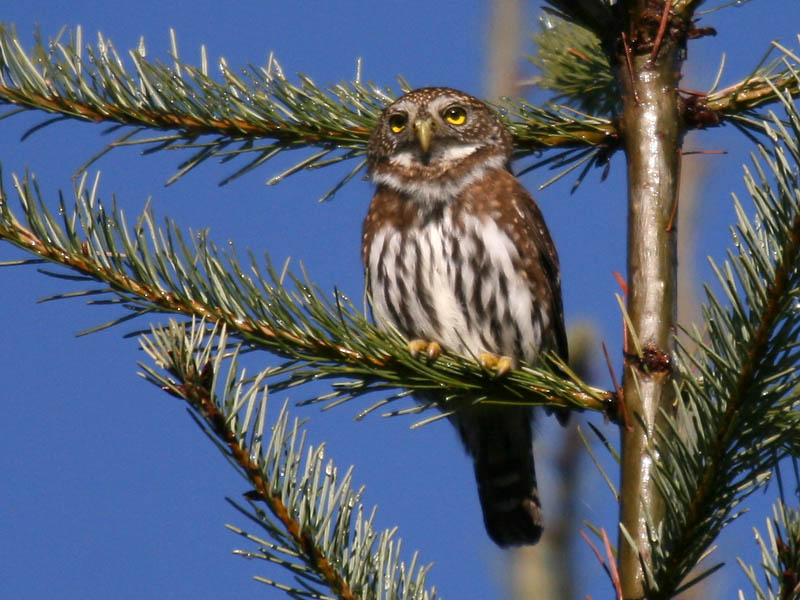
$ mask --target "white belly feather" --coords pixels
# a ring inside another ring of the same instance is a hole
[[[549,324],[534,317],[534,300],[531,286],[524,274],[514,268],[519,262],[518,253],[511,239],[490,218],[480,222],[476,216],[462,216],[459,229],[455,227],[448,208],[441,219],[432,219],[413,238],[386,227],[376,233],[368,255],[368,265],[373,313],[379,325],[391,324],[410,337],[440,342],[446,349],[468,356],[486,352],[511,356],[532,362],[541,343],[541,329]],[[480,254],[479,266],[483,280],[478,285],[475,268],[465,266],[476,252]],[[398,277],[386,276],[395,269],[401,270]]]

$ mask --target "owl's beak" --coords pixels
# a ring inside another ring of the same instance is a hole
[[[423,153],[427,154],[429,149],[433,133],[433,121],[429,118],[424,118],[414,121],[414,128],[416,136]]]

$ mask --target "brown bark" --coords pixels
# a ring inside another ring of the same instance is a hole
[[[628,427],[622,426],[622,469],[620,525],[627,534],[619,533],[619,566],[623,598],[627,599],[647,598],[646,572],[651,564],[649,527],[657,527],[664,515],[663,500],[653,480],[653,473],[657,459],[655,432],[661,420],[661,410],[670,410],[674,400],[671,373],[677,303],[677,267],[676,220],[682,130],[677,90],[681,41],[673,32],[671,17],[667,6],[665,21],[653,7],[653,3],[631,1],[629,25],[621,40],[618,61],[619,80],[625,98],[621,126],[628,165],[629,212],[628,221],[628,314],[631,327],[627,332],[623,390]]]

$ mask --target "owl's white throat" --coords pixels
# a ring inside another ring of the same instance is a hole
[[[446,173],[436,179],[416,178],[412,179],[387,170],[376,171],[372,175],[373,182],[378,185],[383,185],[400,192],[408,194],[411,198],[423,204],[439,204],[451,200],[467,186],[484,176],[488,170],[505,168],[507,158],[500,153],[490,155],[459,176],[453,176]],[[428,166],[437,167],[443,163],[456,162],[468,157],[481,148],[482,144],[461,144],[448,147],[432,152]],[[392,165],[408,168],[418,167],[420,163],[419,155],[412,150],[397,152],[389,161]]]
[[[428,161],[429,164],[446,163],[463,159],[475,153],[482,145],[474,143],[470,144],[451,145],[441,149],[435,149],[432,151]],[[420,156],[419,151],[406,150],[399,152],[392,157],[389,162],[394,165],[406,167],[411,167],[420,163]]]

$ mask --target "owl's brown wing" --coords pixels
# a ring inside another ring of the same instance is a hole
[[[522,262],[520,266],[529,280],[537,306],[549,324],[543,328],[542,350],[555,350],[564,361],[568,361],[568,346],[564,322],[559,261],[554,243],[538,206],[531,195],[509,171],[497,170],[470,187],[470,200],[478,211],[492,216],[497,224],[509,235],[518,251]],[[562,425],[566,424],[570,413],[565,409],[554,409],[546,411],[554,414]]]
[[[568,349],[564,321],[559,262],[554,243],[538,206],[531,195],[509,171],[498,169],[492,171],[467,189],[468,201],[476,212],[489,215],[510,237],[520,256],[522,269],[529,280],[536,303],[549,323],[544,329],[548,333],[542,340],[542,350],[555,350],[564,361],[568,360]]]
[[[538,264],[544,272],[544,279],[550,286],[551,315],[552,319],[551,325],[555,343],[555,349],[564,362],[568,361],[568,346],[564,320],[561,287],[561,279],[559,259],[553,241],[540,210],[532,197],[522,185],[515,179],[519,191],[518,202],[527,206],[524,211],[527,216],[527,230],[535,232],[531,237],[538,250],[540,260]]]

